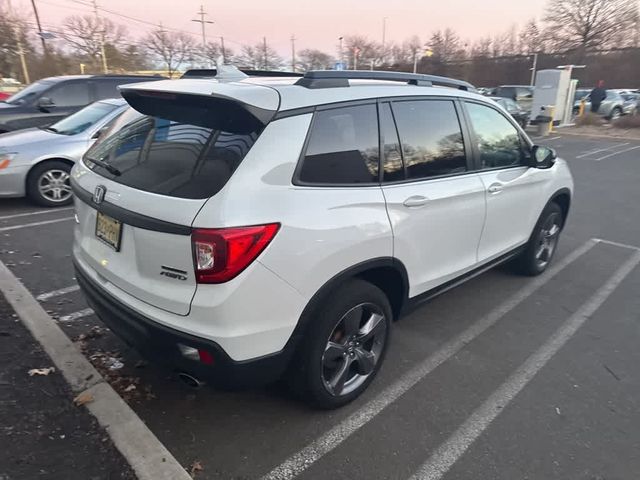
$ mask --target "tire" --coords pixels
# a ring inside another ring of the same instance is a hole
[[[73,201],[73,197],[70,184],[70,177],[71,165],[63,161],[57,160],[52,160],[37,164],[29,173],[26,186],[27,196],[32,202],[45,207],[58,207],[68,205]]]
[[[551,262],[555,253],[559,239],[563,226],[563,211],[557,203],[551,202],[545,208],[539,218],[524,251],[515,261],[515,265],[519,273],[530,276],[535,276],[544,272]]]
[[[393,313],[388,298],[378,287],[359,279],[353,279],[341,285],[325,296],[311,315],[309,326],[294,358],[288,373],[288,383],[297,394],[313,406],[323,409],[335,409],[353,401],[369,386],[383,363],[390,337]]]
[[[621,109],[619,107],[615,107],[612,111],[609,117],[610,120],[615,120],[621,117],[623,113]]]

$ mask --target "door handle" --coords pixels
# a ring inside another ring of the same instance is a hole
[[[415,208],[420,207],[425,205],[430,201],[429,198],[423,196],[417,195],[409,197],[403,203],[404,206],[410,208]]]
[[[492,194],[496,194],[500,193],[503,189],[503,185],[499,183],[494,183],[488,187],[487,191]]]

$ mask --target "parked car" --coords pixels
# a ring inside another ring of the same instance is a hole
[[[119,96],[117,87],[123,84],[162,79],[161,77],[118,75],[78,75],[53,77],[36,81],[0,104],[0,133],[51,124],[95,101]]]
[[[72,193],[69,181],[69,173],[73,165],[88,149],[105,126],[128,107],[125,101],[121,98],[98,101],[48,127],[41,127],[6,133],[0,136],[0,197],[17,197],[26,196],[35,203],[49,207],[66,205],[72,202]]]
[[[173,367],[192,385],[203,379],[222,384],[266,382],[283,376],[314,405],[332,409],[353,400],[370,385],[383,362],[394,322],[406,309],[495,264],[512,259],[524,274],[540,275],[552,260],[570,206],[573,184],[568,166],[548,148],[534,145],[505,111],[461,80],[397,72],[312,71],[299,78],[243,78],[241,73],[212,80],[175,80],[125,86],[120,91],[133,109],[123,114],[73,168],[71,183],[77,200],[73,252],[77,281],[93,309],[110,328],[149,357]]]
[[[621,95],[624,101],[623,107],[623,111],[625,115],[627,114],[632,115],[636,115],[640,109],[640,93],[626,93]]]
[[[517,102],[510,98],[502,97],[489,97],[495,101],[505,109],[516,121],[523,129],[528,125],[529,121],[530,114],[520,107]]]
[[[494,96],[510,98],[518,103],[520,107],[530,114],[532,109],[534,88],[533,86],[525,85],[503,85],[495,89]]]
[[[623,98],[618,92],[611,90],[607,90],[607,96],[602,102],[597,114],[602,116],[609,120],[618,118],[624,114],[629,112],[629,110],[625,111],[624,102],[625,102]],[[585,112],[591,112],[591,102],[589,97],[591,90],[583,89],[578,89],[574,97],[574,114],[578,114],[580,104],[584,99],[585,103]]]

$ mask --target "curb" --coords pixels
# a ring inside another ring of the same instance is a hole
[[[592,138],[599,138],[611,140],[623,140],[640,141],[640,137],[635,137],[615,136],[599,134],[590,134],[578,133],[563,131],[561,132],[556,132],[560,135],[567,135],[583,137]]]
[[[0,289],[22,322],[44,349],[70,386],[74,394],[87,393],[93,396],[93,401],[85,405],[109,435],[116,447],[131,466],[139,480],[188,480],[192,478],[173,456],[136,414],[113,389],[87,359],[82,355],[71,341],[14,274],[0,260]]]

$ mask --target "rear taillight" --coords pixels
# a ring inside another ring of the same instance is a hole
[[[275,224],[217,229],[194,229],[192,233],[192,240],[196,279],[197,283],[222,283],[230,280],[243,271],[266,247],[274,237],[281,224]]]

